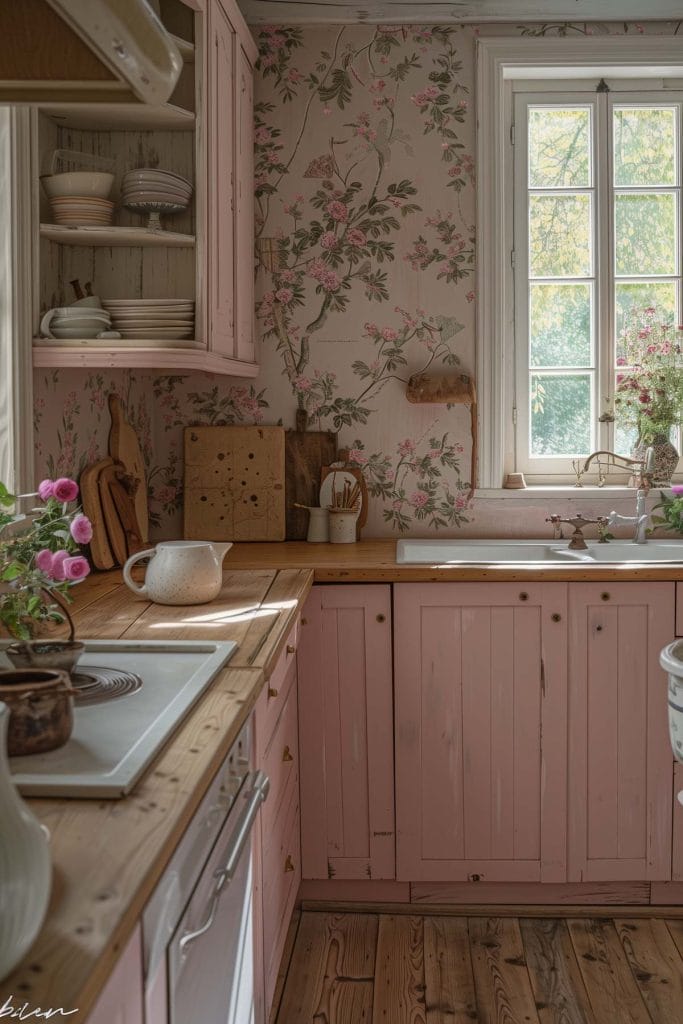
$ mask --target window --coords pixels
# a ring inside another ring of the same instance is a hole
[[[478,164],[480,168],[478,204],[479,290],[477,378],[480,397],[481,487],[500,487],[506,472],[523,471],[531,484],[574,483],[573,461],[601,447],[629,455],[636,438],[613,402],[619,374],[627,372],[619,340],[633,310],[655,307],[658,322],[669,324],[672,334],[683,318],[682,164],[683,68],[675,39],[614,37],[599,39],[489,39],[478,42]],[[680,430],[671,439],[680,445]]]
[[[571,475],[571,463],[600,448],[629,455],[636,442],[635,430],[625,424],[614,401],[621,333],[644,308],[656,308],[658,321],[667,324],[673,337],[681,309],[680,132],[683,97],[644,88],[635,94],[623,92],[623,79],[610,90],[603,80],[596,89],[548,94],[547,83],[538,83],[533,92],[516,92],[514,103],[514,342],[517,368],[514,389],[516,467],[533,478]]]

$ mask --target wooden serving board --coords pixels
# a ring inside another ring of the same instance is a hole
[[[115,394],[109,394],[108,401],[112,424],[109,437],[109,453],[114,460],[122,464],[127,478],[128,490],[134,497],[134,507],[138,526],[136,531],[143,542],[148,542],[149,524],[148,499],[145,464],[137,434],[126,418],[121,401]]]
[[[308,525],[308,514],[306,510],[294,507],[294,502],[309,506],[319,505],[319,493],[322,467],[336,460],[337,451],[337,435],[331,432],[315,431],[299,431],[287,430],[285,437],[286,469],[285,489],[286,497],[286,540],[306,540]]]
[[[281,541],[285,539],[285,430],[278,426],[224,426],[220,427],[189,427],[185,429],[184,514],[184,536],[189,539],[203,539],[223,541]]]
[[[102,570],[108,570],[113,568],[116,563],[109,541],[100,498],[98,479],[100,474],[103,469],[113,464],[113,460],[109,456],[88,466],[82,471],[79,482],[83,511],[92,524],[93,534],[90,544],[90,555],[95,568]]]
[[[111,482],[116,480],[120,467],[111,461],[102,468],[98,476],[98,484],[99,496],[110,547],[117,565],[123,565],[127,560],[129,553],[126,540],[126,535],[119,516],[111,491]]]

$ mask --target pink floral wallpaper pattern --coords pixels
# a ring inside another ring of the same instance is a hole
[[[474,372],[475,259],[474,80],[474,41],[479,30],[472,26],[373,26],[268,27],[257,33],[261,56],[256,81],[257,321],[261,338],[261,374],[253,384],[207,374],[159,375],[152,372],[35,371],[36,474],[74,473],[106,452],[109,421],[105,395],[111,390],[120,394],[140,435],[148,465],[152,519],[156,536],[179,534],[182,497],[182,427],[187,424],[278,423],[293,428],[296,409],[306,409],[312,427],[335,430],[365,474],[372,500],[367,535],[476,530],[480,504],[468,505],[470,443],[468,410],[463,407],[411,406],[404,397],[408,376],[427,369]],[[560,23],[521,28],[490,26],[487,32],[518,31],[536,35],[645,30],[642,26],[594,26]],[[676,33],[679,24],[667,24],[655,30]]]

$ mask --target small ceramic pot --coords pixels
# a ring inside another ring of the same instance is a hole
[[[354,510],[338,510],[330,507],[329,526],[329,539],[331,543],[355,543],[357,538],[356,535],[356,525],[358,517],[358,512]]]
[[[45,752],[60,747],[68,741],[73,728],[73,703],[69,677],[66,672],[32,668],[0,671],[0,700],[6,704],[10,711],[7,751],[10,756],[20,756]]]
[[[325,508],[309,507],[309,521],[306,541],[314,543],[326,543],[330,540],[329,533],[329,523],[330,519],[329,510]]]
[[[84,649],[84,643],[75,641],[43,640],[30,641],[13,643],[5,649],[5,653],[14,666],[21,669],[33,668],[42,669],[53,669],[71,674]]]

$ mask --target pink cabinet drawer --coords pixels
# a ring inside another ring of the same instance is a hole
[[[683,637],[683,583],[676,583],[676,637]]]
[[[286,640],[285,646],[275,667],[266,683],[265,692],[259,701],[256,719],[256,736],[258,756],[262,757],[269,745],[276,725],[283,708],[296,673],[296,650],[298,645],[299,627],[299,617],[296,621]]]
[[[293,776],[285,791],[284,798],[276,814],[273,829],[268,836],[262,830],[263,844],[262,866],[263,878],[263,936],[264,968],[266,983],[266,1007],[269,1011],[292,909],[298,892],[301,877],[300,864],[300,832],[298,779]]]
[[[295,684],[289,687],[287,698],[270,743],[260,766],[270,780],[270,791],[262,811],[262,831],[264,846],[275,828],[275,823],[282,806],[287,788],[294,778],[298,787],[298,732],[297,709],[297,689]]]

